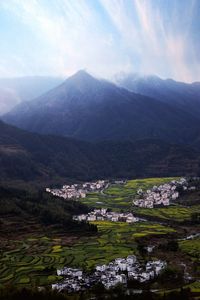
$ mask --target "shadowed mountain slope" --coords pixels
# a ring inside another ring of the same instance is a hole
[[[200,118],[200,82],[196,82],[191,84],[180,82],[174,81],[176,80],[168,79],[164,80],[156,76],[141,76],[137,74],[123,74],[116,76],[116,81],[119,85],[124,87],[133,92],[152,97],[164,103],[167,103],[185,111],[191,114],[196,118]]]
[[[116,140],[125,140],[129,139],[134,140],[150,138],[161,139],[171,143],[191,143],[199,137],[200,133],[200,121],[191,114],[178,107],[162,102],[158,100],[131,92],[104,80],[99,80],[95,78],[83,71],[80,71],[69,78],[61,85],[33,101],[23,103],[2,118],[9,123],[30,131],[45,134],[50,134],[66,136],[91,141]]]
[[[46,136],[28,132],[0,122],[0,174],[1,180],[18,180],[31,181],[50,182],[53,178],[54,182],[61,180],[91,180],[95,178],[113,178],[128,177],[133,178],[142,177],[186,175],[199,175],[199,169],[200,156],[198,152],[188,147],[181,147],[176,145],[168,144],[159,140],[142,140],[134,142],[110,142],[92,143],[54,136]]]

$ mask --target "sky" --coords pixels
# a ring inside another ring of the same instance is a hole
[[[116,74],[121,72],[130,73],[155,74],[163,78],[172,78],[176,80],[188,82],[200,81],[200,0],[0,0],[0,77],[32,76],[37,75],[67,77],[81,68],[97,76],[111,79]]]

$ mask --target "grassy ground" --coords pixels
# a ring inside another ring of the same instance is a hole
[[[178,178],[174,178],[170,177],[171,178],[152,178],[142,179],[130,180],[124,185],[112,185],[102,193],[90,193],[86,198],[81,200],[81,201],[89,206],[96,207],[102,207],[109,208],[116,211],[123,210],[127,211],[127,210],[131,209],[134,196],[136,195],[138,189],[141,188],[144,190],[151,188],[155,185],[159,185],[170,181]]]
[[[90,270],[98,264],[107,263],[118,257],[125,257],[130,254],[137,254],[137,238],[152,235],[164,235],[175,231],[171,228],[157,224],[138,223],[130,225],[126,223],[100,222],[94,222],[98,227],[99,231],[98,235],[87,238],[81,238],[72,245],[68,245],[60,238],[54,239],[43,236],[39,238],[31,238],[20,241],[11,240],[6,248],[13,250],[1,251],[0,258],[0,284],[4,284],[11,283],[19,285],[45,285],[60,280],[56,273],[56,268],[67,266],[79,267]]]

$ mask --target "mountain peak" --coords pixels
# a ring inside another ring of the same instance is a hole
[[[78,71],[67,79],[84,80],[94,80],[95,78],[89,74],[89,73],[84,70],[80,70]]]
[[[92,76],[84,70],[79,70],[79,71],[72,75],[73,76],[68,77],[64,83],[65,88],[72,88],[78,90],[83,93],[84,92],[88,91],[88,89],[96,89],[101,85],[99,80]]]
[[[82,76],[90,76],[90,75],[85,69],[82,69],[78,70],[75,74],[75,75]]]

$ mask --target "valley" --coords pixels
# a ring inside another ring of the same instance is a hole
[[[9,0],[0,1],[0,300],[200,300],[200,50],[200,0]]]
[[[199,209],[200,205],[199,186],[195,191],[191,191],[179,197],[176,203],[167,207],[149,208],[138,208],[133,205],[133,200],[139,188],[145,190],[179,179],[178,178],[156,178],[140,179],[114,182],[99,192],[89,192],[86,197],[75,200],[58,198],[59,205],[63,203],[82,203],[88,206],[90,211],[94,209],[105,208],[119,213],[128,212],[145,220],[133,223],[105,220],[89,221],[95,228],[88,229],[88,234],[86,227],[81,231],[77,228],[66,223],[61,226],[57,226],[58,219],[55,220],[55,225],[51,224],[39,229],[36,225],[36,219],[23,224],[25,228],[20,230],[21,234],[16,235],[15,231],[12,225],[12,215],[1,212],[1,227],[10,224],[9,231],[9,240],[1,234],[1,246],[0,263],[2,271],[0,278],[1,287],[8,284],[12,284],[16,286],[43,286],[47,287],[57,283],[61,284],[65,276],[57,275],[57,270],[65,267],[78,268],[88,273],[92,273],[97,265],[106,265],[118,258],[124,258],[130,255],[135,255],[141,264],[153,260],[161,260],[167,262],[166,272],[170,272],[170,277],[166,280],[164,271],[160,278],[139,284],[140,289],[156,289],[158,293],[165,291],[172,291],[180,287],[190,287],[193,292],[198,294],[200,269],[199,253],[200,241],[198,234],[190,239],[185,238],[199,232]],[[197,200],[192,206],[188,206],[190,197]],[[136,283],[130,281],[127,285],[134,287]],[[75,214],[83,209],[87,212],[86,208],[80,207]],[[188,200],[180,204],[182,197]],[[173,283],[177,275],[179,279]],[[84,224],[82,220],[79,224]]]

